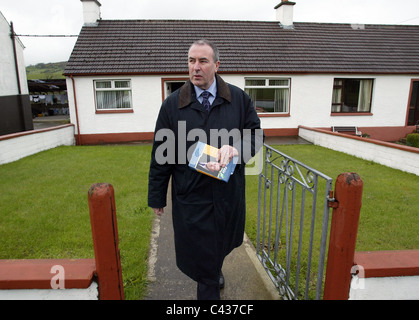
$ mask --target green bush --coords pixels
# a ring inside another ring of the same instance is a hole
[[[407,139],[406,142],[407,146],[410,146],[419,148],[419,133],[412,133],[407,135]]]

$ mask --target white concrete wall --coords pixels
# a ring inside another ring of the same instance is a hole
[[[419,153],[406,151],[370,142],[366,139],[362,141],[355,139],[324,133],[303,128],[299,128],[299,136],[316,145],[319,145],[331,149],[349,154],[363,159],[372,161],[394,168],[414,174],[419,175]]]
[[[357,276],[353,276],[351,283],[350,294],[349,299],[352,300],[419,300],[419,276],[391,277],[360,278]]]
[[[98,285],[96,282],[92,282],[92,284],[88,288],[84,289],[20,289],[0,290],[0,300],[98,300]]]
[[[124,133],[139,132],[154,132],[155,123],[162,101],[161,76],[124,76],[122,77],[78,77],[74,79],[76,92],[78,117],[80,128],[80,134]],[[122,113],[96,114],[94,85],[93,81],[99,79],[108,79],[112,80],[123,79],[127,79],[131,80],[132,93],[133,113]],[[76,126],[75,132],[78,133],[77,128],[76,116],[72,80],[67,77],[67,89],[69,101],[70,115],[71,122]]]
[[[36,153],[63,145],[74,145],[74,126],[70,125],[64,125],[52,130],[50,129],[46,129],[2,136],[0,140],[0,164],[8,163]]]
[[[10,27],[9,23],[4,16],[0,12],[0,85],[0,96],[18,95],[18,89],[15,65],[15,60],[14,56],[13,43],[10,36]],[[24,47],[21,41],[16,37],[16,47],[18,62],[20,83],[21,89],[21,94],[28,94],[28,89],[26,71],[23,53]]]
[[[283,74],[276,77],[291,78],[290,117],[261,117],[263,129],[280,128],[296,128],[300,125],[312,127],[349,126],[368,127],[404,126],[405,124],[411,79],[419,76],[370,75],[366,76],[340,75],[291,75]],[[85,77],[75,77],[77,100],[81,134],[140,132],[153,132],[155,123],[162,100],[162,78],[185,78],[187,75],[155,76],[144,76]],[[346,78],[375,78],[374,85],[371,111],[372,115],[338,116],[331,116],[331,105],[333,89],[333,81],[335,77]],[[130,79],[132,85],[133,113],[117,114],[96,114],[93,81],[99,79]],[[223,80],[244,89],[246,77],[255,77],[255,75],[226,75],[222,74]],[[71,122],[76,125],[73,92],[72,80],[67,78],[67,86],[69,95]],[[275,77],[275,75],[257,75],[257,77]]]

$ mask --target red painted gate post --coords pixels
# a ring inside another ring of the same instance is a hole
[[[95,256],[96,268],[99,285],[99,300],[120,300],[124,299],[121,263],[120,259],[119,244],[115,204],[114,190],[112,184],[101,183],[92,185],[88,192],[89,208]]]
[[[335,185],[335,197],[336,201],[333,206],[328,255],[326,271],[326,275],[323,298],[325,300],[348,300],[349,294],[351,279],[351,269],[353,266],[355,249],[362,198],[363,182],[357,173],[344,173],[338,176]]]

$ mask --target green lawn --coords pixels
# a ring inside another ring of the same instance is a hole
[[[150,146],[85,146],[81,147],[60,147],[33,155],[9,164],[0,165],[0,259],[81,258],[94,258],[88,207],[87,193],[92,183],[105,182],[114,185],[125,293],[126,299],[142,299],[146,288],[147,258],[153,213],[147,206],[147,192]],[[364,195],[356,250],[419,249],[419,177],[320,147],[309,145],[283,145],[276,148],[335,179],[340,173],[348,171],[359,173],[364,182]],[[248,217],[246,231],[253,240],[255,227],[255,203],[257,208],[257,176],[247,176],[247,197]]]
[[[58,147],[0,167],[0,259],[77,258],[94,258],[87,193],[92,183],[105,182],[114,185],[125,295],[127,299],[139,299],[143,296],[146,285],[147,266],[146,262],[153,216],[147,207],[146,199],[149,161],[151,149],[149,146],[114,146],[86,147]]]
[[[396,170],[373,162],[367,161],[322,147],[311,145],[283,145],[274,147],[278,150],[333,178],[334,182],[339,174],[345,172],[354,172],[360,175],[363,182],[363,195],[356,250],[360,251],[373,250],[386,250],[419,249],[419,177],[415,175]],[[251,239],[255,239],[253,228],[256,220],[253,213],[257,208],[257,198],[258,178],[254,176],[248,176],[247,185],[247,204],[253,208],[248,211],[248,222],[246,231]]]

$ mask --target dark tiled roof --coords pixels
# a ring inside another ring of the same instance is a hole
[[[187,73],[187,52],[190,45],[194,40],[204,38],[214,41],[220,50],[221,58],[220,73],[365,73],[419,73],[419,26],[383,25],[367,25],[362,29],[355,29],[349,24],[301,23],[295,23],[293,30],[282,29],[277,22],[235,21],[169,20],[101,20],[97,27],[83,27],[65,70],[65,74],[81,75],[96,74]]]

